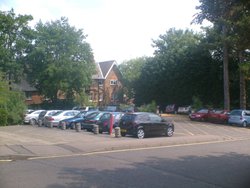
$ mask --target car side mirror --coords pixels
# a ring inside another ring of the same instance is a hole
[[[161,122],[166,122],[166,120],[164,119],[162,119]]]

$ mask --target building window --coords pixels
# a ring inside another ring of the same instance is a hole
[[[26,100],[32,100],[32,92],[26,91],[25,94]]]
[[[110,85],[117,85],[118,81],[116,80],[110,80]]]

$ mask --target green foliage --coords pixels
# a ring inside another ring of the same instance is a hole
[[[124,95],[125,93],[128,98],[134,98],[136,83],[136,82],[139,78],[140,77],[142,68],[147,61],[149,59],[146,57],[142,57],[140,58],[132,59],[128,61],[126,61],[119,65],[119,69],[122,74],[124,90]]]
[[[146,104],[145,104],[139,107],[138,110],[141,112],[151,112],[156,113],[157,107],[156,102],[154,101],[150,102],[152,103]]]
[[[9,11],[0,11],[0,66],[0,70],[11,79],[19,79],[23,72],[24,59],[27,53],[32,42],[33,36],[32,31],[28,25],[28,22],[32,20],[32,16],[28,15],[20,15],[16,16],[13,9]]]
[[[212,58],[203,35],[192,32],[194,31],[169,29],[164,35],[160,35],[159,39],[154,40],[155,53],[155,57],[149,59],[144,65],[141,70],[141,74],[139,78],[136,82],[135,93],[135,100],[137,105],[140,105],[144,103],[148,103],[153,100],[162,106],[169,104],[188,105],[192,103],[192,98],[194,95],[201,96],[201,99],[206,103],[210,103],[215,104],[222,99],[221,89],[222,81],[221,73],[222,73],[221,62]]]
[[[8,113],[7,112],[5,109],[0,109],[0,126],[6,126],[7,124]]]
[[[22,123],[23,119],[23,114],[26,108],[26,105],[24,104],[25,98],[23,93],[15,91],[10,91],[9,93],[9,97],[7,101],[7,105],[8,119],[8,124],[12,124],[10,125]]]
[[[221,56],[224,62],[224,97],[225,95],[224,104],[224,108],[228,110],[230,106],[229,95],[229,82],[228,75],[231,73],[228,73],[228,59],[229,55],[234,56],[235,60],[237,58],[240,64],[247,58],[242,56],[245,51],[250,48],[250,40],[249,36],[250,28],[250,2],[245,0],[227,0],[229,1],[221,0],[200,0],[200,5],[196,8],[201,11],[196,15],[194,22],[201,23],[205,20],[212,22],[215,33],[213,33],[213,36],[216,41],[218,48],[213,50],[221,51]],[[244,75],[240,74],[241,79],[240,86],[240,99],[241,108],[246,108],[245,99],[247,95],[246,92],[244,80],[245,80]]]
[[[76,95],[74,101],[76,105],[77,103],[77,106],[83,106],[81,107],[88,106],[94,106],[94,102],[93,104],[90,100],[89,102],[89,97],[85,92],[81,92],[81,93]]]
[[[26,106],[24,103],[25,98],[24,97],[23,93],[9,90],[8,85],[6,81],[2,79],[0,79],[0,109],[1,109],[7,112],[7,124],[17,124],[22,122],[23,118],[23,114],[26,108]],[[2,78],[1,74],[0,73],[0,78]]]
[[[192,108],[196,110],[197,110],[203,107],[203,103],[202,102],[199,98],[200,97],[195,96],[194,95],[192,99],[193,103]]]
[[[68,99],[73,99],[75,95],[81,93],[83,89],[88,87],[91,83],[91,78],[95,70],[93,54],[89,44],[85,41],[86,37],[81,30],[78,30],[74,27],[70,26],[66,18],[62,18],[59,20],[45,23],[39,22],[36,26],[36,38],[34,46],[27,58],[28,63],[27,67],[30,79],[41,93],[52,100],[56,100],[58,91],[60,91],[64,93]]]

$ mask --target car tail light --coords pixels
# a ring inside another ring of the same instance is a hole
[[[54,119],[55,118],[49,117],[48,116],[48,121],[53,121]]]

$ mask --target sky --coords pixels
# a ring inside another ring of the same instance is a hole
[[[116,60],[118,64],[131,59],[144,56],[152,56],[154,51],[152,39],[158,39],[160,34],[165,34],[167,30],[171,28],[182,29],[192,29],[199,32],[200,25],[191,25],[191,22],[198,11],[194,8],[199,5],[199,0],[0,0],[0,11],[7,11],[13,8],[16,14],[25,14],[32,15],[34,19],[30,25],[34,25],[40,20],[44,23],[48,21],[58,20],[62,17],[68,17],[70,26],[74,26],[78,29],[83,29],[84,34],[87,35],[87,41],[91,46],[94,56],[96,62],[112,60]]]

